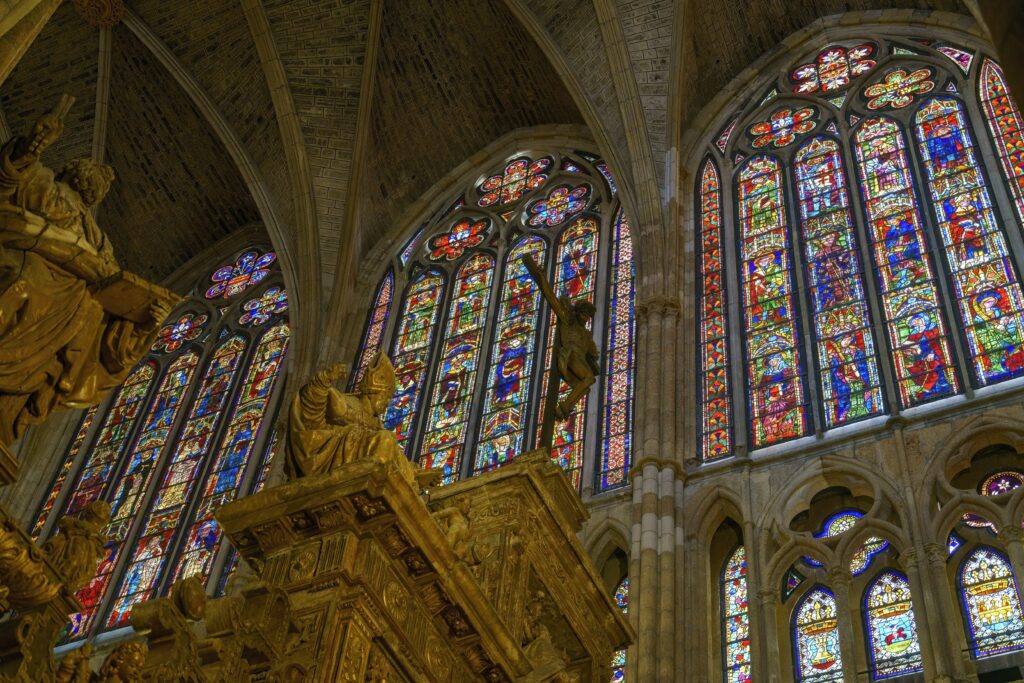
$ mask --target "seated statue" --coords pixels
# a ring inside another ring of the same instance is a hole
[[[32,423],[40,422],[59,407],[82,408],[97,404],[109,390],[117,386],[148,349],[177,297],[169,292],[119,269],[110,241],[94,220],[91,210],[103,200],[115,178],[112,168],[89,159],[72,160],[58,174],[40,163],[40,155],[62,134],[64,116],[74,100],[65,95],[55,110],[41,117],[29,135],[13,138],[0,148],[0,446],[10,444]]]
[[[292,400],[289,415],[289,436],[287,450],[287,461],[292,478],[326,474],[345,464],[364,459],[407,463],[405,457],[393,433],[385,429],[380,417],[387,407],[396,389],[395,369],[385,354],[377,352],[355,393],[342,393],[333,386],[345,375],[345,365],[340,363],[317,372]]]

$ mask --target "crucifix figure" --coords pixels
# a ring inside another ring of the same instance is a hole
[[[587,324],[596,311],[591,301],[574,301],[565,296],[558,297],[541,270],[528,254],[521,261],[537,284],[556,316],[554,350],[545,399],[541,432],[540,447],[551,450],[555,419],[564,420],[568,418],[573,408],[586,394],[595,381],[600,369],[598,351]],[[560,386],[563,380],[570,386],[570,392],[562,401],[558,400]]]

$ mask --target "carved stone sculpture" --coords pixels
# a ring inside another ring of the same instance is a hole
[[[78,517],[65,517],[59,520],[57,525],[59,532],[43,545],[43,552],[65,580],[65,584],[70,591],[76,591],[87,583],[95,574],[97,565],[104,555],[104,546],[107,539],[103,530],[109,519],[111,510],[109,504],[104,501],[94,501],[87,506]]]
[[[472,535],[469,522],[470,502],[469,498],[460,498],[453,507],[441,509],[433,514],[438,521],[447,524],[446,536],[448,541],[457,557],[464,562],[470,563],[473,559]]]
[[[152,343],[160,325],[178,299],[175,295],[120,269],[108,239],[90,213],[104,198],[115,178],[112,168],[85,158],[69,161],[57,174],[42,164],[39,156],[62,134],[64,117],[74,100],[66,95],[52,112],[42,116],[28,135],[11,139],[0,150],[0,445],[11,444],[30,424],[42,421],[59,407],[81,408],[97,404],[110,389],[117,386]]]
[[[89,642],[69,653],[60,661],[56,672],[55,683],[90,683],[92,675],[89,665],[89,661],[92,654],[92,646]]]
[[[396,389],[395,373],[390,361],[384,354],[377,353],[355,393],[344,393],[333,387],[344,375],[345,368],[342,363],[318,371],[292,400],[289,416],[288,465],[293,478],[326,474],[348,463],[365,459],[405,461],[405,457],[393,434],[384,428],[380,416],[387,407]]]

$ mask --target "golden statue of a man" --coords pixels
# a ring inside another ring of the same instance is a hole
[[[343,393],[333,386],[345,375],[345,365],[340,363],[318,371],[292,400],[289,416],[288,462],[291,476],[298,477],[324,474],[353,461],[367,459],[405,461],[405,457],[393,433],[385,429],[380,417],[386,409],[396,389],[395,369],[385,354],[377,352],[355,393]]]
[[[57,407],[86,407],[98,403],[108,391],[117,385],[150,347],[158,329],[178,297],[119,269],[109,240],[94,220],[91,210],[103,200],[115,177],[112,168],[89,159],[72,160],[56,174],[40,162],[40,155],[62,134],[64,117],[74,100],[65,95],[55,109],[41,117],[29,135],[13,138],[0,148],[0,446],[12,443],[30,423],[43,421]]]

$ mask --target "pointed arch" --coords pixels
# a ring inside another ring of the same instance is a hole
[[[982,64],[978,81],[979,95],[987,120],[989,131],[993,138],[1004,176],[1014,202],[1019,220],[1024,224],[1024,132],[1024,120],[1014,99],[1011,95],[1002,70],[993,60],[986,58]]]
[[[835,597],[831,591],[821,586],[815,586],[802,597],[795,607],[792,626],[795,660],[795,677],[801,683],[820,683],[843,680],[843,664],[838,623],[840,617]]]
[[[750,628],[749,613],[749,589],[747,579],[747,564],[745,547],[740,543],[727,557],[720,572],[721,637],[723,652],[723,683],[741,683],[750,680],[751,670]]]
[[[387,322],[392,301],[395,281],[394,270],[388,269],[378,286],[372,307],[369,312],[357,358],[349,384],[350,390],[355,390],[374,356],[382,349]]]
[[[902,573],[892,570],[882,571],[864,590],[863,614],[873,679],[878,680],[919,672],[923,668],[921,650],[909,583]]]
[[[958,574],[959,589],[972,652],[974,657],[983,657],[1010,651],[1024,649],[1024,621],[1016,579],[1010,563],[1001,553],[990,547],[980,546],[963,558]]]

